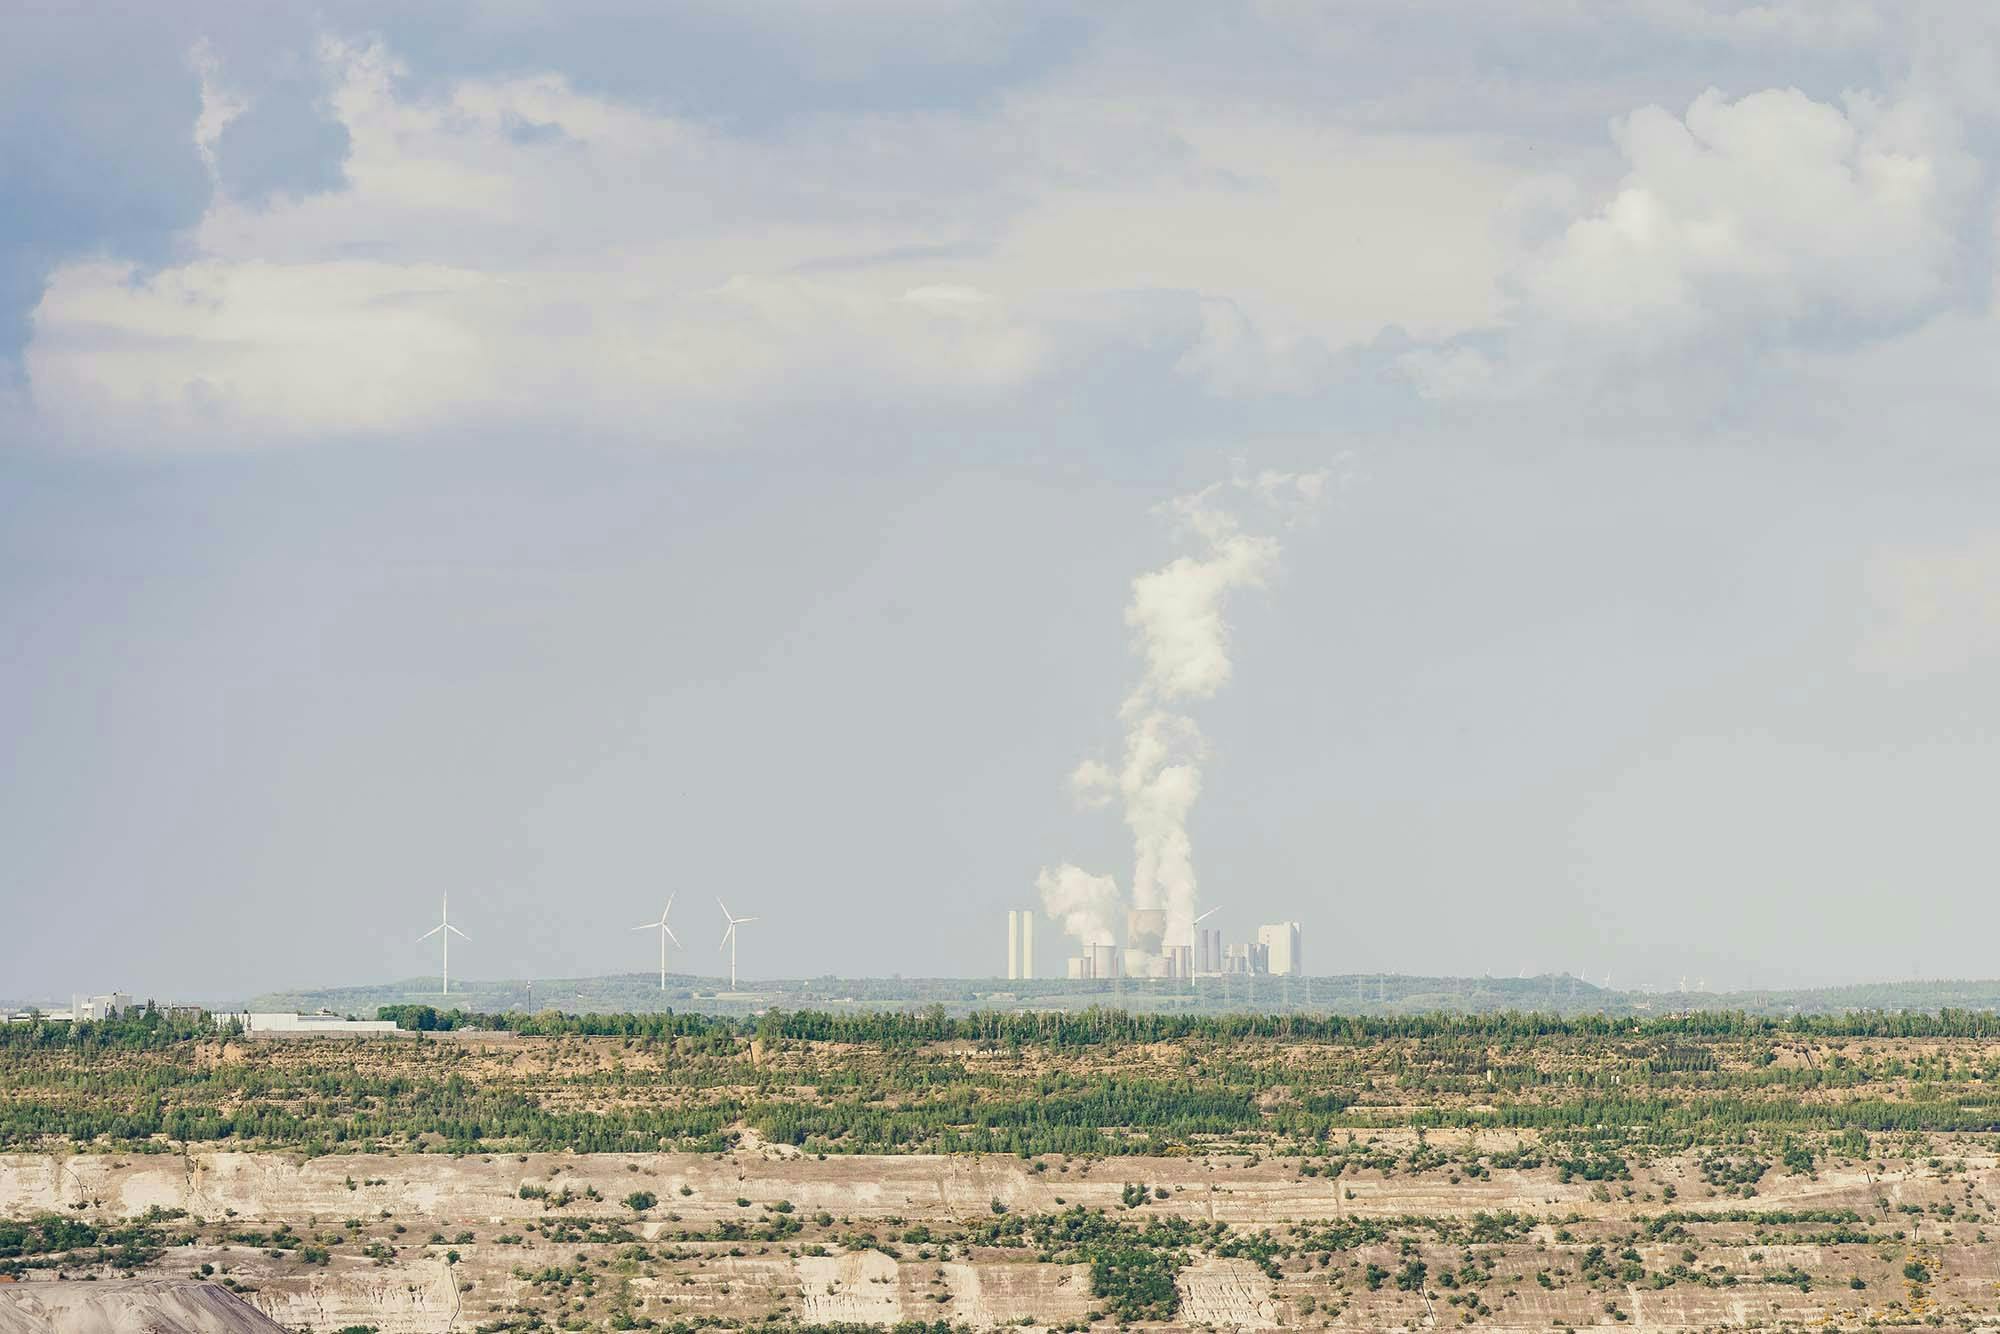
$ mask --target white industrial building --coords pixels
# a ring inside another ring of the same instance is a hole
[[[138,1008],[132,996],[126,993],[115,992],[87,997],[73,1002],[72,1013],[77,1019],[89,1021],[100,1021],[117,1018]]]
[[[1258,943],[1266,954],[1266,971],[1272,975],[1298,975],[1303,973],[1300,924],[1296,920],[1260,926],[1257,933]]]
[[[233,1021],[239,1023],[245,1033],[255,1036],[269,1035],[317,1036],[340,1037],[397,1032],[397,1026],[393,1021],[351,1019],[326,1010],[308,1014],[273,1012],[244,1012],[215,1015],[217,1028],[225,1028]]]
[[[1165,940],[1166,912],[1155,909],[1128,910],[1126,945],[1086,944],[1080,954],[1067,960],[1068,977],[1079,980],[1123,978],[1187,979],[1226,976],[1298,976],[1304,974],[1300,923],[1293,921],[1259,926],[1254,941],[1225,944],[1220,930],[1196,926],[1191,944],[1168,944]]]
[[[1034,976],[1034,925],[1035,915],[1033,910],[1008,910],[1007,976],[1008,980],[1032,980]]]

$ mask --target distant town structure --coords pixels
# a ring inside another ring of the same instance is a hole
[[[117,1018],[138,1008],[130,994],[119,992],[86,997],[73,1001],[71,1013],[75,1018],[86,1021],[100,1021]]]
[[[1007,973],[1008,980],[1032,980],[1034,976],[1034,927],[1035,915],[1033,910],[1010,910],[1008,914]]]
[[[352,1036],[397,1032],[397,1025],[391,1021],[351,1019],[326,1009],[308,1014],[277,1012],[240,1012],[214,1015],[216,1027],[226,1028],[233,1022],[238,1023],[246,1034],[257,1036],[314,1036],[329,1037]]]
[[[138,1015],[150,1010],[168,1020],[181,1021],[198,1019],[205,1012],[203,1006],[178,1003],[163,1003],[152,1000],[141,1002],[129,993],[113,992],[88,996],[73,995],[69,1009],[22,1009],[0,1014],[0,1020],[10,1023],[41,1022],[99,1022]]]
[[[63,1011],[59,1010],[45,1011],[31,1009],[10,1011],[5,1017],[7,1023],[53,1022],[69,1023],[74,1021],[73,1011]]]
[[[1297,921],[1260,925],[1257,934],[1258,943],[1265,952],[1266,971],[1273,975],[1297,975],[1302,973],[1301,928]]]

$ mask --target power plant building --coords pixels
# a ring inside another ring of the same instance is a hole
[[[73,1001],[72,1014],[78,1019],[92,1021],[115,1019],[123,1015],[135,1012],[138,1008],[130,994],[119,992],[91,996]]]
[[[1233,975],[1259,976],[1269,973],[1269,949],[1261,943],[1246,942],[1227,945],[1224,952],[1222,972]]]
[[[248,1012],[215,1014],[214,1019],[217,1029],[226,1029],[233,1021],[247,1034],[257,1036],[302,1036],[335,1037],[389,1034],[397,1033],[397,1025],[393,1021],[352,1019],[323,1009],[311,1014],[279,1012]]]
[[[1008,915],[1008,980],[1032,980],[1034,976],[1034,910],[1009,910]]]
[[[1294,921],[1259,926],[1255,941],[1226,944],[1220,929],[1195,926],[1191,943],[1167,943],[1167,913],[1160,909],[1129,909],[1126,914],[1124,945],[1092,942],[1067,960],[1067,976],[1074,980],[1125,978],[1189,980],[1202,977],[1232,976],[1303,975],[1300,923]]]
[[[1273,975],[1298,975],[1303,973],[1300,924],[1296,920],[1260,926],[1257,933],[1259,946],[1264,950],[1268,972]]]

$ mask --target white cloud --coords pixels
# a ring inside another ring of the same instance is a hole
[[[1886,550],[1870,558],[1865,575],[1868,612],[1855,660],[1862,670],[1896,679],[1913,680],[1963,671],[1979,663],[2000,659],[2000,534],[1986,534],[1958,546]]]
[[[1514,177],[1450,139],[1375,138],[1182,103],[1095,105],[1072,91],[1044,90],[984,112],[822,117],[765,137],[746,137],[579,91],[558,75],[460,80],[435,97],[409,92],[390,53],[328,41],[321,50],[351,147],[342,188],[250,204],[219,193],[178,264],[147,274],[105,260],[69,264],[49,280],[23,362],[42,415],[75,437],[203,444],[510,424],[686,439],[728,433],[776,412],[859,399],[981,408],[1120,346],[1157,359],[1160,373],[1221,397],[1303,392],[1325,382],[1329,352],[1396,322],[1440,336],[1492,319],[1501,261],[1485,219]],[[209,147],[229,103],[216,91],[197,132]],[[210,62],[204,86],[228,86]]]
[[[1524,181],[1505,211],[1528,246],[1506,283],[1514,295],[1506,320],[1493,329],[1409,348],[1395,358],[1404,377],[1423,397],[1497,403],[1574,420],[1581,410],[1607,430],[1640,433],[1669,423],[1744,426],[1756,415],[1813,413],[1797,379],[1832,361],[1864,356],[1985,307],[1987,243],[1978,234],[1990,210],[1989,183],[1949,103],[1912,88],[1896,101],[1853,92],[1837,106],[1791,89],[1769,89],[1732,100],[1712,89],[1695,98],[1682,117],[1650,105],[1619,119],[1612,131],[1626,170],[1614,187],[1594,193],[1573,179],[1549,174]],[[1591,198],[1541,242],[1531,237],[1565,201]]]
[[[1423,397],[1550,404],[1610,393],[1627,421],[1737,398],[1744,349],[1876,340],[1966,305],[1985,181],[1951,108],[1964,99],[1912,78],[1834,103],[1786,89],[1696,96],[1682,115],[1646,105],[1615,122],[1622,177],[1606,184],[1576,155],[1533,159],[1505,137],[1368,128],[1361,110],[1182,92],[1101,52],[973,110],[821,112],[751,135],[582,90],[558,74],[466,78],[420,93],[384,48],[327,41],[320,52],[350,149],[342,187],[251,204],[220,192],[175,266],[143,275],[100,260],[70,264],[50,280],[23,360],[39,411],[77,437],[205,443],[501,424],[669,439],[724,438],[860,402],[934,422],[937,409],[1059,411],[1065,396],[1034,391],[1104,365],[1141,364],[1154,383],[1237,403],[1306,403],[1381,356]],[[1872,11],[1661,3],[1646,18],[1663,32],[1852,49]],[[206,100],[194,135],[211,157],[232,103],[227,70],[197,52]]]
[[[1976,173],[1947,117],[1920,101],[1885,104],[1856,95],[1844,109],[1776,88],[1731,101],[1712,89],[1694,100],[1683,118],[1651,106],[1632,113],[1614,131],[1630,170],[1614,194],[1533,259],[1519,277],[1530,315],[1587,326],[1647,326],[1671,335],[1692,334],[1711,321],[1798,321],[1817,317],[1892,322],[1923,314],[1950,297],[1959,258],[1957,234],[1972,200]]]

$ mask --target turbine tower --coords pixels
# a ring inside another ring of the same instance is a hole
[[[1217,905],[1194,917],[1190,925],[1193,938],[1190,944],[1198,956],[1196,966],[1202,970],[1220,972],[1222,967],[1220,960],[1208,957],[1210,953],[1206,946],[1205,934],[1201,929],[1201,923],[1220,911],[1221,905]],[[1219,928],[1217,934],[1219,942]]]
[[[670,938],[676,947],[681,947],[681,943],[668,924],[668,918],[675,895],[670,894],[666,906],[657,922],[649,922],[633,927],[633,931],[644,931],[656,929],[660,932],[659,946],[660,950],[660,987],[663,992],[667,989],[667,944]]]
[[[419,938],[420,942],[434,935],[442,934],[442,949],[441,996],[449,994],[449,938],[453,933],[463,938],[470,938],[448,921],[448,894],[441,899],[441,919],[439,924]]]
[[[759,920],[755,916],[739,917],[733,915],[718,896],[718,903],[728,923],[724,938],[718,948],[728,947],[730,956],[730,988],[733,993],[737,988],[736,961],[736,943],[738,926]]]

